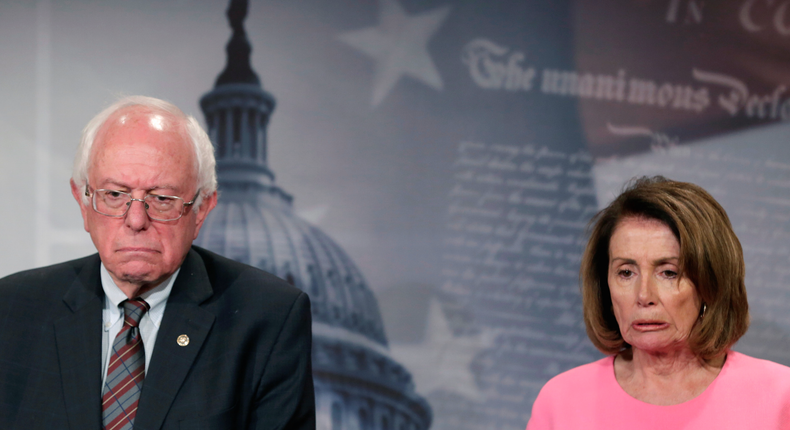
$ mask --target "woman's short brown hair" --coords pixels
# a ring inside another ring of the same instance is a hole
[[[580,273],[585,323],[588,335],[597,348],[606,354],[615,354],[631,347],[623,339],[614,315],[608,283],[609,257],[609,242],[615,229],[621,220],[628,217],[638,217],[659,220],[672,230],[680,245],[680,275],[686,277],[695,285],[697,293],[706,309],[693,328],[688,340],[690,348],[702,359],[709,360],[722,354],[746,332],[749,323],[748,306],[744,280],[745,268],[741,245],[732,229],[727,213],[712,196],[699,186],[689,183],[672,181],[660,176],[633,179],[613,202],[594,217],[590,237],[582,258]]]

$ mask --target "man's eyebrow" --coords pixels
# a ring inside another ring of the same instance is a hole
[[[166,184],[162,184],[151,188],[146,191],[150,192],[154,190],[163,190],[167,193],[178,193],[182,191],[182,188],[178,186]]]
[[[100,182],[98,188],[101,188],[109,186],[114,187],[128,189],[133,189],[124,182],[113,178],[106,178],[104,181]],[[159,184],[145,190],[146,192],[150,192],[153,190],[165,190],[168,192],[180,192],[182,187],[178,186],[164,183],[165,184]]]
[[[130,188],[121,181],[117,180],[113,178],[105,178],[104,180],[99,182],[95,184],[92,185],[97,188],[102,188],[110,186],[112,187],[123,188]]]

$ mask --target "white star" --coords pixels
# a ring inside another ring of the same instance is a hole
[[[426,330],[426,338],[418,344],[390,344],[390,351],[393,357],[411,372],[415,383],[416,391],[425,396],[437,390],[443,390],[464,396],[472,400],[482,400],[483,398],[470,367],[471,362],[479,352],[493,346],[494,333],[490,330],[473,336],[457,336],[453,334],[439,302],[435,299],[431,299]]]
[[[404,74],[416,79],[439,91],[443,88],[443,82],[427,50],[428,42],[446,18],[450,10],[448,5],[415,16],[407,16],[397,0],[379,0],[379,26],[348,32],[340,35],[339,39],[350,46],[364,53],[376,61],[372,105],[377,107]]]

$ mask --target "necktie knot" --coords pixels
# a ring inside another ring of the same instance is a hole
[[[138,327],[143,316],[151,307],[143,300],[137,297],[136,299],[126,300],[122,303],[124,310],[124,322],[132,327]]]

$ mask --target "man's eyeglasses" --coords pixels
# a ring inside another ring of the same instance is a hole
[[[146,212],[150,219],[160,221],[172,221],[180,219],[182,217],[186,207],[194,204],[200,191],[199,189],[192,201],[186,203],[181,197],[155,194],[148,194],[142,199],[134,199],[130,193],[115,190],[103,189],[97,189],[91,192],[86,184],[85,195],[91,198],[93,210],[98,213],[110,217],[121,217],[125,216],[131,206],[132,202],[137,201],[143,203]]]

